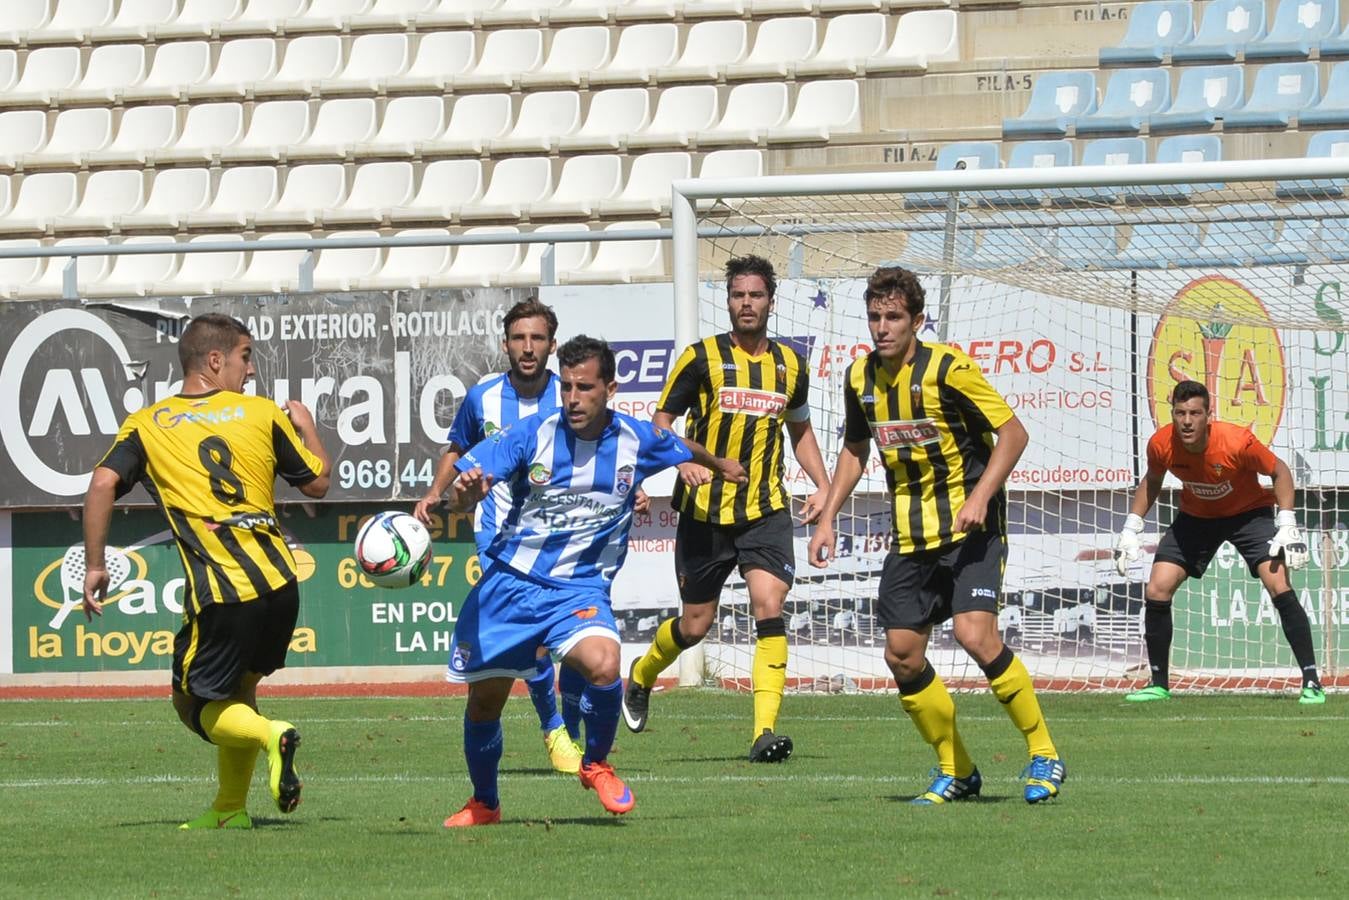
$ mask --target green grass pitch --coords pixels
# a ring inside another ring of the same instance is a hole
[[[293,720],[301,730],[304,801],[294,815],[282,816],[269,803],[260,766],[249,804],[257,826],[252,832],[178,832],[175,825],[207,808],[213,795],[214,751],[180,726],[165,701],[7,702],[0,708],[2,896],[174,897],[417,896],[895,897],[1349,896],[1349,711],[1340,695],[1314,710],[1298,706],[1292,697],[1184,695],[1166,704],[1133,706],[1112,695],[1044,695],[1041,700],[1069,772],[1060,800],[1030,807],[1020,797],[1025,745],[989,694],[957,696],[963,734],[985,777],[984,798],[947,807],[919,808],[905,802],[925,786],[932,758],[892,696],[788,696],[780,723],[797,748],[785,765],[751,766],[746,760],[751,700],[747,695],[687,690],[655,694],[647,734],[620,733],[612,761],[634,790],[638,807],[623,819],[608,816],[574,778],[550,772],[529,701],[513,700],[506,706],[501,825],[448,832],[439,823],[470,795],[460,748],[463,699],[263,699],[263,713]]]

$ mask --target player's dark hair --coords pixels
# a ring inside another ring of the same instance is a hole
[[[180,337],[178,345],[178,355],[184,374],[199,371],[205,368],[208,355],[212,351],[219,351],[225,354],[231,353],[241,337],[251,337],[249,330],[242,322],[228,315],[217,313],[207,313],[192,318]]]
[[[574,367],[592,358],[599,360],[599,374],[604,383],[608,384],[614,381],[616,376],[616,366],[615,355],[606,341],[584,335],[577,335],[561,345],[557,352],[558,363],[560,368]]]
[[[925,292],[916,274],[902,267],[878,267],[869,278],[864,296],[865,302],[869,305],[873,300],[895,295],[902,298],[905,306],[911,317],[916,317],[923,312],[925,305]]]
[[[1209,410],[1211,401],[1209,392],[1203,383],[1192,380],[1185,380],[1176,384],[1172,391],[1171,402],[1174,406],[1196,397],[1203,400],[1205,410]]]
[[[772,299],[775,295],[776,283],[775,272],[771,262],[762,257],[750,254],[740,257],[730,257],[725,266],[726,283],[728,294],[735,278],[745,275],[757,275],[763,280],[768,297]]]
[[[530,297],[513,305],[505,316],[503,324],[503,334],[508,337],[512,324],[519,320],[537,317],[543,318],[547,322],[550,341],[555,337],[558,326],[557,316],[551,307],[542,303],[535,297]]]

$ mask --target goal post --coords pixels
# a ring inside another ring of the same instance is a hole
[[[998,626],[1044,687],[1111,690],[1136,683],[1147,673],[1141,626],[1142,586],[1158,538],[1175,513],[1179,484],[1169,477],[1159,505],[1147,518],[1147,556],[1121,579],[1110,551],[1145,462],[1146,440],[1169,419],[1168,389],[1183,377],[1202,381],[1213,393],[1215,417],[1251,428],[1295,473],[1299,521],[1308,534],[1314,560],[1292,580],[1313,624],[1322,674],[1336,682],[1349,604],[1349,434],[1349,157],[1307,159],[680,180],[671,189],[676,349],[727,327],[721,268],[727,257],[757,252],[773,261],[780,279],[771,330],[806,353],[811,365],[813,423],[831,473],[841,440],[843,374],[850,360],[870,350],[862,293],[867,275],[878,265],[899,264],[917,271],[926,290],[928,319],[919,338],[956,344],[974,360],[1027,425],[1032,442],[1009,480],[1009,554]],[[789,677],[798,688],[828,690],[890,686],[872,606],[890,530],[883,475],[874,461],[839,520],[839,558],[830,570],[811,569],[805,556],[806,531],[797,530],[797,581],[785,611],[792,648]],[[1176,597],[1172,676],[1180,688],[1269,690],[1296,683],[1297,673],[1269,598],[1229,545],[1222,548],[1204,579],[1191,579]],[[743,583],[733,578],[699,666],[729,682],[747,684],[754,635]],[[980,672],[953,640],[948,627],[934,630],[930,656],[945,680],[981,687]],[[787,485],[799,496],[811,485],[789,457]]]

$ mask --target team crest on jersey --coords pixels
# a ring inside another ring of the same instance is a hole
[[[550,480],[552,476],[552,472],[541,463],[535,463],[530,466],[529,473],[529,479],[532,484],[539,485],[547,484]]]
[[[1210,501],[1222,499],[1232,493],[1234,489],[1230,481],[1224,481],[1217,484],[1194,482],[1184,482],[1185,487],[1189,489],[1197,498]]]
[[[1212,465],[1214,476],[1221,476],[1223,471],[1223,465],[1216,463]]]
[[[922,419],[872,423],[873,438],[880,449],[884,450],[938,443],[940,439],[940,433],[933,419],[925,418]]]
[[[485,437],[490,437],[501,431],[500,426],[493,422],[489,421],[485,421],[483,425],[483,432]]]
[[[452,671],[459,672],[463,672],[466,668],[471,657],[471,646],[465,643],[461,643],[456,646],[449,662],[449,666]]]
[[[916,395],[921,394],[923,389],[921,383],[913,383],[910,387],[911,394]]]
[[[718,404],[721,411],[728,414],[742,414],[756,416],[773,416],[780,415],[786,407],[787,397],[782,394],[769,391],[741,388],[724,387],[719,391]]]
[[[615,475],[615,491],[620,496],[626,496],[633,486],[635,477],[635,467],[631,465],[626,465],[619,468]]]

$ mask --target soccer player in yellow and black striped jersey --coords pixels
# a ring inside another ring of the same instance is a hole
[[[874,271],[866,291],[868,323],[875,350],[850,366],[845,392],[844,451],[840,454],[827,500],[809,547],[811,566],[825,568],[835,549],[833,521],[865,471],[873,440],[879,449],[893,501],[892,545],[883,567],[876,613],[886,635],[885,659],[900,689],[902,706],[938,757],[939,775],[915,803],[932,805],[977,796],[983,781],[961,739],[951,696],[925,655],[932,627],[952,618],[956,640],[983,670],[997,699],[1026,739],[1030,762],[1023,773],[1025,801],[1034,803],[1057,796],[1065,772],[1046,725],[1026,667],[1001,640],[997,627],[997,604],[1007,552],[1005,482],[1029,440],[1025,428],[967,355],[950,346],[919,342],[925,296],[914,273],[894,266]]]
[[[85,560],[84,608],[87,618],[99,613],[109,584],[104,555],[114,500],[142,483],[168,520],[185,568],[184,624],[174,640],[173,705],[185,725],[218,747],[218,792],[210,810],[181,828],[251,828],[245,802],[258,753],[268,753],[270,793],[282,813],[298,806],[301,785],[293,761],[300,737],[291,723],[263,718],[257,711],[256,688],[260,679],[283,666],[298,614],[297,565],[275,519],[273,485],[278,475],[310,497],[320,498],[328,491],[330,463],[307,407],[290,400],[283,410],[270,400],[241,393],[253,373],[251,338],[243,324],[223,314],[194,317],[179,339],[179,355],[184,374],[182,392],[130,415],[92,475],[84,507]]]
[[[790,497],[783,484],[783,427],[797,460],[818,489],[804,504],[802,524],[816,521],[828,487],[827,474],[809,418],[807,361],[793,348],[768,338],[768,319],[773,307],[776,282],[772,264],[756,255],[729,259],[726,273],[731,331],[695,343],[682,352],[665,387],[652,424],[665,429],[686,412],[687,436],[718,456],[741,461],[750,478],[743,486],[714,476],[705,466],[682,464],[672,501],[680,513],[674,553],[681,598],[681,614],[660,624],[650,649],[631,668],[622,708],[627,726],[638,733],[646,727],[651,689],[660,673],[685,650],[703,639],[712,625],[723,585],[737,564],[747,585],[756,632],[752,677],[754,712],[749,759],[753,762],[779,762],[792,754],[792,739],[775,731],[786,679],[787,639],[781,611],[795,574]]]

